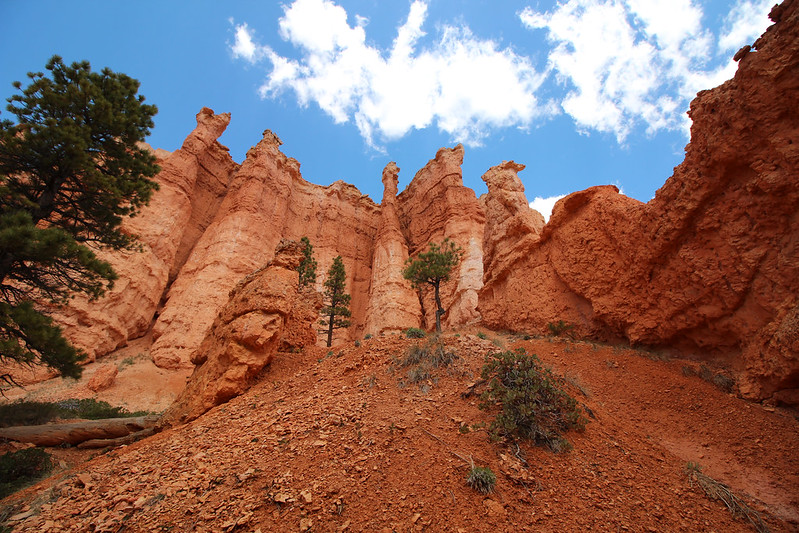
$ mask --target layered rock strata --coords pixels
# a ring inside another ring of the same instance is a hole
[[[448,328],[477,322],[481,319],[477,309],[478,292],[483,283],[483,236],[485,224],[485,216],[473,191],[463,185],[461,168],[464,150],[460,144],[451,149],[443,148],[415,176],[409,185],[397,198],[399,217],[411,257],[427,250],[429,242],[440,242],[447,238],[455,242],[464,252],[460,264],[448,283],[441,286],[442,303],[447,312],[442,323]],[[423,308],[426,329],[432,329],[435,322],[435,308],[432,291],[424,291]]]
[[[580,333],[608,339],[626,339],[635,344],[671,348],[699,357],[725,360],[744,372],[739,390],[751,398],[765,398],[780,390],[786,399],[799,387],[799,300],[799,191],[796,186],[799,157],[799,27],[796,2],[790,1],[775,9],[775,23],[741,59],[735,77],[713,90],[700,92],[691,105],[692,135],[685,160],[647,205],[625,197],[612,187],[598,187],[570,195],[559,202],[539,239],[519,239],[515,231],[486,233],[486,283],[480,294],[480,310],[488,327],[542,331],[550,321],[563,320],[575,324]],[[488,181],[489,191],[487,204],[500,204],[508,189]],[[520,208],[506,206],[490,218],[516,216]]]
[[[155,151],[162,170],[156,177],[159,189],[138,216],[124,221],[124,230],[138,236],[142,248],[141,252],[97,252],[112,264],[119,278],[103,299],[91,301],[81,295],[76,295],[69,305],[58,310],[56,316],[72,343],[87,352],[90,360],[126,344],[127,340],[143,335],[150,327],[164,290],[210,220],[227,187],[230,176],[237,167],[225,147],[216,141],[230,121],[230,114],[215,115],[205,107],[197,116],[197,127],[187,138],[180,149],[171,154],[162,150]]]
[[[318,316],[317,311],[321,306],[321,296],[315,291],[299,291],[297,267],[303,258],[301,243],[283,240],[278,246],[273,259],[265,266],[242,279],[231,292],[229,300],[219,313],[201,345],[191,356],[195,369],[185,389],[159,421],[159,426],[168,426],[193,420],[213,407],[222,404],[246,391],[254,378],[273,359],[280,346],[297,349],[316,343],[314,324]]]
[[[354,187],[339,181],[327,187],[312,184],[301,178],[298,161],[285,155],[278,149],[282,141],[268,129],[262,140],[248,152],[246,160],[234,175],[214,220],[201,236],[170,290],[164,309],[154,327],[155,342],[151,353],[157,365],[168,368],[188,366],[190,354],[200,343],[217,313],[227,300],[230,289],[244,276],[271,259],[274,248],[282,238],[297,240],[306,235],[312,242],[318,266],[316,287],[320,289],[334,256],[341,255],[347,271],[347,287],[353,296],[351,308],[356,329],[364,324],[371,270],[371,250],[379,219],[379,207]]]

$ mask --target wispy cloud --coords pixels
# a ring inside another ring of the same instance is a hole
[[[231,47],[234,58],[241,58],[251,63],[257,62],[263,54],[264,49],[254,43],[251,31],[246,24],[237,25],[235,31],[235,39]]]
[[[407,19],[397,28],[397,34],[390,50],[381,50],[367,43],[365,31],[366,20],[358,16],[354,27],[347,24],[347,11],[330,0],[297,0],[287,7],[279,22],[280,36],[301,50],[299,60],[280,56],[268,46],[257,44],[245,23],[235,27],[236,40],[232,47],[235,56],[252,62],[266,57],[273,66],[260,90],[264,98],[286,91],[294,91],[301,106],[315,103],[338,123],[353,120],[364,137],[371,145],[405,136],[410,130],[434,125],[457,141],[477,145],[493,129],[507,127],[529,127],[535,120],[557,111],[552,104],[539,101],[535,95],[545,76],[536,71],[529,59],[490,40],[477,38],[468,27],[441,26],[432,44],[424,47],[418,43],[426,34],[427,4],[420,0],[412,2]]]

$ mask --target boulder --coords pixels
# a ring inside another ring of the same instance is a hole
[[[246,391],[263,368],[269,364],[283,342],[295,350],[314,343],[316,338],[314,328],[321,302],[319,293],[312,291],[299,292],[297,267],[302,259],[302,246],[299,242],[284,240],[278,246],[273,259],[265,266],[251,273],[238,282],[230,293],[228,301],[218,314],[210,330],[199,347],[190,357],[195,369],[185,388],[159,421],[159,427],[169,426],[193,420],[215,406],[222,404]]]
[[[87,383],[87,388],[95,392],[98,392],[106,389],[113,385],[118,373],[118,367],[114,364],[104,364],[95,370],[92,376]]]

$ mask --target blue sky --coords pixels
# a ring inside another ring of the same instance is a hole
[[[400,166],[400,191],[441,146],[465,145],[464,182],[481,195],[486,189],[480,177],[489,167],[509,159],[528,165],[521,175],[528,199],[553,197],[601,184],[616,184],[628,195],[647,202],[682,160],[690,124],[684,111],[697,91],[718,85],[734,73],[733,53],[759,36],[769,24],[766,16],[774,0],[542,0],[519,1],[483,0],[299,0],[282,2],[197,0],[120,2],[1,0],[0,9],[0,97],[13,95],[12,82],[43,68],[50,55],[59,54],[68,62],[87,59],[97,71],[105,66],[141,80],[140,93],[160,108],[149,144],[169,150],[177,149],[195,124],[194,116],[203,106],[232,114],[231,124],[220,140],[238,163],[268,128],[283,140],[283,152],[299,160],[304,178],[323,186],[342,178],[379,202],[382,195],[381,170],[391,160]]]

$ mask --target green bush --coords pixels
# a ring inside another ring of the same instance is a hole
[[[422,338],[426,337],[425,331],[419,328],[412,327],[405,330],[404,332],[407,338]]]
[[[569,450],[571,446],[561,433],[571,429],[583,430],[586,421],[579,409],[576,401],[563,390],[564,381],[543,367],[535,354],[528,355],[523,349],[490,354],[482,371],[482,376],[488,383],[488,387],[481,397],[480,409],[492,409],[499,405],[500,411],[489,427],[489,433],[493,438],[528,439],[539,445],[544,445],[556,452]]]
[[[56,402],[45,402],[19,401],[4,405],[0,405],[0,427],[23,425],[33,425],[44,424],[58,418],[65,419],[92,419],[119,418],[140,416],[148,414],[146,411],[130,412],[123,407],[114,407],[106,402],[90,398],[86,399],[69,399]]]
[[[484,494],[487,494],[493,492],[496,481],[496,475],[487,467],[482,467],[472,466],[467,477],[467,483],[475,490]]]
[[[374,336],[370,333],[368,333],[364,336],[364,340],[367,340],[372,338]]]
[[[0,498],[4,498],[27,485],[37,481],[52,469],[53,463],[49,454],[40,448],[28,448],[19,451],[6,453],[0,457]]]
[[[479,332],[475,335],[479,338],[483,340],[485,340],[487,337],[485,333],[483,332]]]
[[[58,417],[59,415],[58,408],[55,404],[47,402],[29,402],[18,401],[8,404],[0,405],[0,427],[44,424]]]

